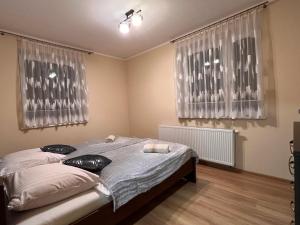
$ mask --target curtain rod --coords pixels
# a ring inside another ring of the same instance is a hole
[[[2,36],[7,35],[13,36],[25,39],[32,41],[35,41],[44,44],[53,45],[51,46],[59,47],[72,50],[81,52],[89,54],[92,54],[93,52],[89,50],[78,48],[67,45],[62,44],[60,43],[52,42],[47,40],[36,38],[32,36],[21,34],[5,30],[0,30],[0,33]]]
[[[170,41],[170,43],[174,43],[185,39],[189,37],[190,36],[197,34],[204,30],[208,29],[216,25],[220,24],[233,18],[237,16],[245,13],[257,8],[261,7],[266,8],[270,2],[273,2],[270,0],[268,1],[266,1],[253,6],[246,9],[233,14],[227,17],[221,19],[217,21],[202,27],[198,29],[183,35],[176,38]]]

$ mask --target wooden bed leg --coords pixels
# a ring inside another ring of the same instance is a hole
[[[0,224],[3,225],[7,225],[7,219],[6,202],[6,195],[4,190],[4,186],[0,183]],[[3,181],[0,181],[1,183]]]
[[[197,179],[196,174],[196,159],[193,159],[193,170],[187,175],[185,177],[187,180],[193,183],[196,183]]]
[[[189,174],[184,177],[189,181],[193,183],[196,183],[196,179],[197,181],[196,176],[196,170],[193,171]]]

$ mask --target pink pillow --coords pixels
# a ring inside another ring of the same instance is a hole
[[[99,176],[84,170],[78,168],[57,163],[48,164],[37,166],[19,171],[10,176],[6,177],[4,182],[8,192],[9,200],[8,208],[12,210],[21,211],[41,207],[64,199],[92,188],[99,183]]]

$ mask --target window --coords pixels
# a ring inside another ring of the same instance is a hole
[[[233,93],[237,93],[233,97],[232,106],[236,112],[240,112],[240,114],[246,113],[250,111],[249,109],[252,108],[257,111],[259,107],[258,94],[258,71],[256,71],[256,66],[257,62],[256,55],[256,45],[254,37],[247,37],[237,41],[233,42],[233,61],[235,70],[234,74],[235,74],[232,85]]]
[[[205,31],[193,37],[178,43],[176,47],[176,78],[177,100],[177,114],[179,118],[237,118],[258,119],[264,117],[263,108],[262,79],[262,64],[260,54],[260,34],[258,13],[255,9],[252,13],[246,14]]]
[[[196,75],[195,79],[192,83],[190,91],[192,96],[196,96],[192,100],[193,104],[197,104],[196,105],[197,110],[202,110],[204,105],[207,104],[208,109],[210,112],[212,107],[219,107],[218,111],[224,111],[225,107],[225,103],[224,94],[222,91],[224,88],[224,83],[222,82],[224,74],[223,73],[223,67],[221,64],[221,49],[217,48],[211,48],[204,51],[196,52],[190,55],[188,60],[189,64],[189,69],[188,73],[193,74],[192,67]]]
[[[75,52],[25,40],[21,40],[18,44],[19,50],[19,60],[23,116],[22,114],[24,128],[33,128],[82,123],[87,123],[87,98],[85,76],[85,67],[83,57],[80,53]]]

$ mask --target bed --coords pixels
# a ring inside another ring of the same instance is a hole
[[[99,221],[105,221],[104,225],[118,224],[155,198],[170,187],[180,179],[184,178],[191,182],[196,182],[196,156],[193,151],[186,146],[173,143],[169,143],[175,151],[170,154],[160,155],[150,153],[146,156],[142,151],[142,146],[147,143],[160,142],[162,141],[148,139],[126,138],[119,138],[119,140],[108,144],[101,140],[88,142],[75,146],[79,150],[68,156],[70,158],[85,153],[93,153],[105,155],[112,159],[113,163],[103,170],[100,175],[104,185],[108,189],[109,193],[103,192],[103,184],[94,188],[59,202],[46,206],[22,212],[13,212],[7,209],[7,198],[2,183],[0,186],[0,225],[64,225],[68,224],[77,225],[99,224]],[[120,190],[125,190],[126,194],[120,192]],[[143,162],[141,159],[146,157],[146,158]],[[127,179],[124,184],[125,177]]]

